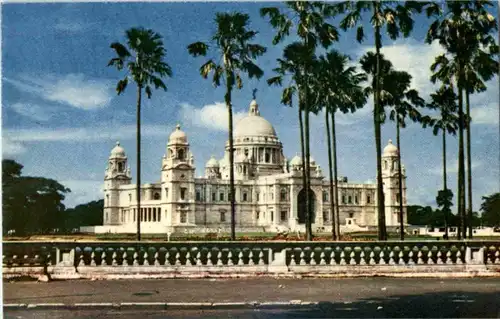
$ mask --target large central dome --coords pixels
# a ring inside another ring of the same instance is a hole
[[[254,99],[250,105],[249,115],[243,118],[236,123],[234,131],[234,137],[253,137],[257,136],[268,137],[276,137],[276,132],[271,123],[262,117],[258,109],[258,105]]]

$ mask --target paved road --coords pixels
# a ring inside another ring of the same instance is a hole
[[[161,318],[302,318],[363,317],[367,318],[378,317],[475,317],[500,318],[500,278],[448,279],[357,278],[353,279],[282,279],[260,278],[258,279],[202,280],[129,280],[105,281],[64,281],[47,283],[27,282],[4,283],[4,303],[63,303],[67,304],[97,302],[275,302],[295,300],[319,302],[316,306],[282,306],[272,309],[261,307],[254,309],[174,310],[118,309],[82,310],[46,310],[38,308],[6,311],[5,318],[135,318],[140,317]]]

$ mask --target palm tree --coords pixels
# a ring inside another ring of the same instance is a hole
[[[448,86],[451,81],[455,82],[458,90],[459,130],[458,210],[461,221],[461,236],[466,238],[466,227],[464,149],[463,143],[465,126],[470,127],[468,120],[470,116],[470,107],[469,94],[486,90],[483,82],[491,79],[498,70],[498,62],[492,58],[498,53],[498,47],[492,34],[497,28],[496,19],[487,11],[487,7],[492,6],[491,1],[479,1],[446,1],[446,11],[440,15],[431,25],[426,38],[426,43],[431,43],[436,40],[447,50],[447,54],[439,55],[430,69],[436,72],[431,79],[434,83],[438,79]],[[471,166],[470,129],[467,128],[467,145],[468,215],[469,225],[472,218],[472,189]],[[463,105],[464,92],[466,101],[466,113],[464,116]],[[472,237],[472,228],[469,226],[469,236]]]
[[[152,30],[141,28],[131,28],[126,31],[126,45],[116,42],[113,43],[109,46],[116,52],[116,57],[109,61],[108,66],[114,66],[120,71],[125,68],[127,72],[124,78],[117,83],[116,90],[118,95],[124,92],[130,80],[135,82],[137,86],[137,137],[136,141],[137,153],[137,185],[136,189],[137,207],[137,240],[140,241],[141,237],[140,229],[141,171],[141,153],[140,146],[141,110],[142,92],[144,91],[149,99],[152,97],[152,85],[156,89],[161,88],[166,91],[168,89],[162,80],[163,77],[172,77],[172,71],[169,65],[163,61],[166,53],[162,39],[160,35]]]
[[[366,104],[367,97],[360,84],[368,79],[365,73],[356,73],[356,67],[347,65],[351,59],[335,50],[331,50],[325,56],[321,56],[319,60],[319,77],[317,77],[318,89],[320,96],[321,104],[325,106],[325,120],[326,124],[329,161],[330,193],[330,203],[332,214],[332,236],[335,241],[340,235],[340,229],[338,184],[336,136],[336,132],[335,113],[340,110],[342,113],[353,112],[362,107]],[[332,129],[330,137],[329,121],[331,116]]]
[[[373,1],[347,1],[336,4],[335,9],[336,12],[348,12],[340,24],[341,27],[344,31],[357,26],[357,41],[361,43],[364,39],[364,28],[360,23],[363,12],[371,12],[370,20],[374,28],[375,49],[376,65],[373,84],[374,106],[374,124],[377,164],[377,190],[378,212],[378,226],[379,230],[378,235],[379,240],[387,240],[387,234],[385,220],[384,197],[381,170],[382,170],[381,161],[381,123],[380,114],[382,114],[380,102],[381,98],[380,66],[381,62],[382,34],[381,30],[385,25],[387,33],[391,39],[396,40],[402,32],[404,37],[408,37],[413,29],[413,23],[412,14],[416,12],[420,12],[427,3],[414,1],[407,1],[403,2],[393,1],[384,1],[377,0]]]
[[[277,7],[270,7],[262,8],[260,11],[262,17],[268,17],[269,21],[273,28],[278,29],[273,41],[274,46],[290,35],[290,31],[294,26],[300,39],[302,45],[308,50],[312,47],[313,53],[320,44],[324,48],[328,48],[333,42],[338,41],[338,33],[336,28],[325,20],[331,17],[336,13],[333,6],[326,3],[318,2],[294,1],[285,3],[288,12],[282,13]],[[309,200],[310,182],[309,114],[313,110],[309,100],[311,86],[308,82],[312,77],[305,77],[300,81],[304,82],[298,87],[299,103],[299,108],[302,107],[304,112],[304,146],[305,154],[302,155],[305,160],[304,180],[305,182],[303,186],[306,193],[306,234],[307,240],[312,240],[311,214],[311,201]],[[304,70],[312,70],[313,61],[305,61]]]
[[[409,117],[414,122],[422,122],[422,117],[417,108],[425,106],[425,101],[421,98],[416,90],[410,88],[412,76],[405,71],[396,71],[392,70],[387,74],[382,75],[382,85],[385,91],[389,92],[388,98],[381,101],[381,105],[390,107],[389,119],[396,123],[396,133],[398,153],[397,152],[398,183],[399,191],[398,195],[400,227],[400,240],[404,241],[404,221],[403,200],[402,177],[401,152],[400,133],[400,128],[406,128],[405,118]]]
[[[200,73],[205,80],[212,71],[213,73],[212,83],[216,87],[220,86],[222,78],[226,85],[225,102],[228,110],[229,160],[230,169],[229,171],[230,187],[231,217],[231,240],[236,240],[235,229],[235,199],[234,176],[234,158],[233,133],[232,92],[234,88],[241,89],[243,85],[242,77],[242,73],[247,74],[249,78],[261,78],[264,72],[253,62],[256,58],[262,55],[266,52],[266,48],[258,44],[248,43],[254,38],[257,33],[256,31],[248,30],[249,16],[246,14],[236,12],[234,13],[217,13],[215,21],[217,25],[217,30],[212,38],[214,48],[216,48],[220,55],[217,60],[222,61],[219,65],[212,58],[200,67]],[[209,45],[203,42],[196,42],[188,45],[188,52],[195,57],[200,56],[206,56]]]
[[[456,104],[457,97],[452,87],[443,86],[435,93],[431,94],[432,101],[429,105],[430,108],[439,109],[440,113],[440,117],[436,119],[431,120],[430,124],[433,128],[433,133],[436,137],[441,130],[442,134],[443,164],[443,189],[438,195],[439,201],[442,202],[444,216],[445,230],[445,239],[449,239],[448,228],[448,217],[451,212],[451,201],[453,194],[447,187],[446,151],[446,134],[455,135],[458,128],[457,103]]]
[[[298,112],[302,159],[302,177],[304,185],[308,185],[307,180],[308,176],[306,173],[306,154],[305,147],[307,144],[303,141],[309,136],[304,133],[304,125],[308,128],[309,122],[304,123],[303,116],[307,106],[310,112],[313,111],[314,103],[312,103],[310,98],[307,98],[306,94],[311,97],[311,90],[305,90],[304,87],[312,84],[312,81],[305,80],[313,77],[314,69],[317,64],[313,49],[298,42],[295,42],[285,47],[283,54],[283,58],[277,59],[278,65],[274,70],[278,75],[267,80],[269,85],[282,85],[283,79],[286,77],[290,78],[290,85],[283,90],[282,99],[282,103],[286,105],[292,106],[292,96],[296,91],[298,95]],[[312,240],[312,215],[309,208],[310,200],[308,192],[306,191],[305,201],[306,213],[306,239]]]

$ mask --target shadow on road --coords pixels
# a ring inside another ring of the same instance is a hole
[[[379,298],[364,299],[351,302],[339,302],[323,301],[316,305],[288,305],[270,307],[262,306],[252,309],[204,309],[182,310],[125,309],[75,310],[44,310],[37,308],[26,310],[6,311],[6,318],[137,318],[138,316],[150,318],[409,318],[500,318],[500,287],[498,292],[484,293],[457,291],[453,291],[434,293],[428,293],[420,295],[396,295]]]

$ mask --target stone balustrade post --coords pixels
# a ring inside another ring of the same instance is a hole
[[[481,248],[467,246],[466,248],[465,261],[466,264],[475,265],[484,265],[485,261],[484,260],[484,247],[479,247]]]
[[[466,249],[465,258],[466,270],[470,272],[480,272],[485,271],[487,270],[484,258],[484,247],[475,247],[467,246]]]
[[[287,249],[275,248],[269,248],[268,271],[270,273],[287,273],[289,270],[286,264],[286,255]]]

